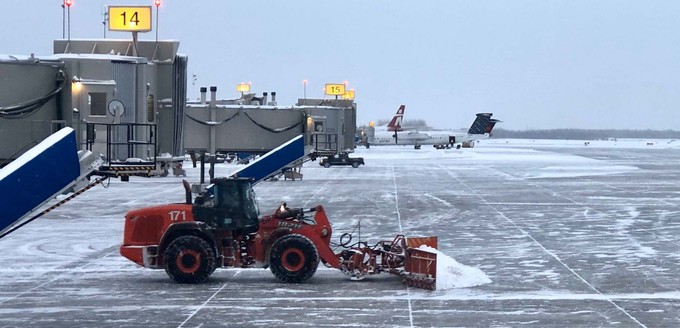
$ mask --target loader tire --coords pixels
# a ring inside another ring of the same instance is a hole
[[[179,283],[193,284],[205,282],[216,268],[215,254],[211,246],[203,239],[197,236],[190,235],[179,237],[172,241],[164,253],[163,259],[166,273],[174,280]]]
[[[331,166],[329,162],[326,162],[323,164],[324,168],[329,168]]]
[[[295,234],[290,234],[282,237],[275,241],[270,252],[270,269],[274,276],[284,282],[293,283],[300,283],[305,281],[312,277],[316,271],[319,263],[319,258],[317,250],[312,241],[303,235]]]
[[[354,162],[350,165],[354,168],[358,168],[359,167],[359,163],[358,162]]]

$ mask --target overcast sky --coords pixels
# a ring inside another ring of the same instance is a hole
[[[237,98],[236,83],[251,82],[253,92],[276,91],[279,105],[290,105],[303,96],[303,80],[308,80],[307,97],[323,97],[323,84],[347,81],[356,91],[359,123],[391,118],[400,104],[406,104],[405,119],[425,119],[430,125],[440,128],[468,127],[477,112],[493,112],[506,129],[579,128],[680,129],[680,0],[645,0],[485,1],[477,0],[407,1],[397,0],[291,1],[164,0],[160,9],[159,38],[180,40],[180,52],[189,55],[189,97],[198,97],[199,86],[218,86],[218,98]],[[53,40],[62,38],[62,0],[5,1],[0,1],[0,54],[50,55]],[[101,11],[104,5],[152,5],[154,0],[75,0],[71,10],[71,38],[101,38],[104,34]],[[129,34],[107,32],[107,38],[132,38]],[[139,39],[155,39],[155,32],[141,34]],[[193,73],[198,77],[194,86],[191,80]]]

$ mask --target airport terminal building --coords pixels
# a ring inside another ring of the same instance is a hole
[[[353,100],[339,99],[299,99],[297,103],[289,106],[278,106],[275,92],[247,93],[236,99],[217,99],[217,87],[201,87],[201,100],[187,101],[187,56],[178,53],[179,41],[140,41],[103,39],[55,40],[53,44],[54,54],[43,56],[30,55],[26,56],[0,55],[0,167],[5,165],[53,133],[66,126],[75,128],[79,149],[88,149],[103,155],[107,161],[124,161],[131,157],[152,161],[160,154],[181,157],[188,153],[249,152],[259,154],[264,153],[299,135],[303,135],[312,152],[324,155],[353,150],[356,127],[356,105]]]

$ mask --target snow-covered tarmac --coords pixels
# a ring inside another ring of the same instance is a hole
[[[373,147],[355,152],[366,159],[366,166],[322,168],[317,162],[305,163],[303,181],[263,182],[256,186],[261,212],[268,213],[284,200],[293,208],[323,204],[334,226],[334,236],[350,231],[361,219],[361,238],[372,242],[393,237],[401,231],[410,236],[439,235],[439,250],[461,263],[482,270],[492,282],[475,287],[428,291],[405,287],[396,276],[382,275],[351,282],[338,271],[321,267],[307,284],[294,285],[281,283],[266,269],[218,269],[207,284],[181,285],[173,283],[163,271],[140,268],[119,255],[124,212],[138,207],[184,200],[180,177],[132,178],[130,183],[111,181],[108,189],[98,186],[56,210],[0,240],[0,327],[295,327],[676,327],[680,326],[680,170],[680,142],[635,140],[572,142],[491,139],[472,149],[438,151],[431,148]],[[219,165],[218,175],[228,174],[235,166]],[[198,181],[198,169],[188,168],[189,180]]]

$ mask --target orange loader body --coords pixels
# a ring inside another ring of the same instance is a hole
[[[123,256],[146,268],[159,269],[163,268],[170,277],[179,283],[199,283],[205,281],[219,267],[260,268],[269,268],[276,277],[285,282],[298,283],[305,281],[313,276],[320,261],[329,267],[337,268],[354,279],[361,279],[367,275],[388,272],[402,276],[409,286],[431,289],[435,289],[436,266],[436,253],[421,251],[418,247],[425,244],[436,249],[436,237],[416,238],[406,238],[400,235],[390,241],[382,241],[371,247],[364,242],[351,243],[351,235],[344,234],[339,247],[344,248],[336,254],[331,247],[332,228],[324,209],[321,205],[308,209],[288,209],[284,204],[272,214],[257,218],[256,205],[250,182],[246,179],[213,179],[213,194],[200,196],[192,203],[190,192],[187,188],[187,203],[170,204],[129,211],[125,216],[124,239],[119,251]],[[224,199],[230,197],[239,200],[232,206]],[[315,213],[311,217],[305,213]]]

